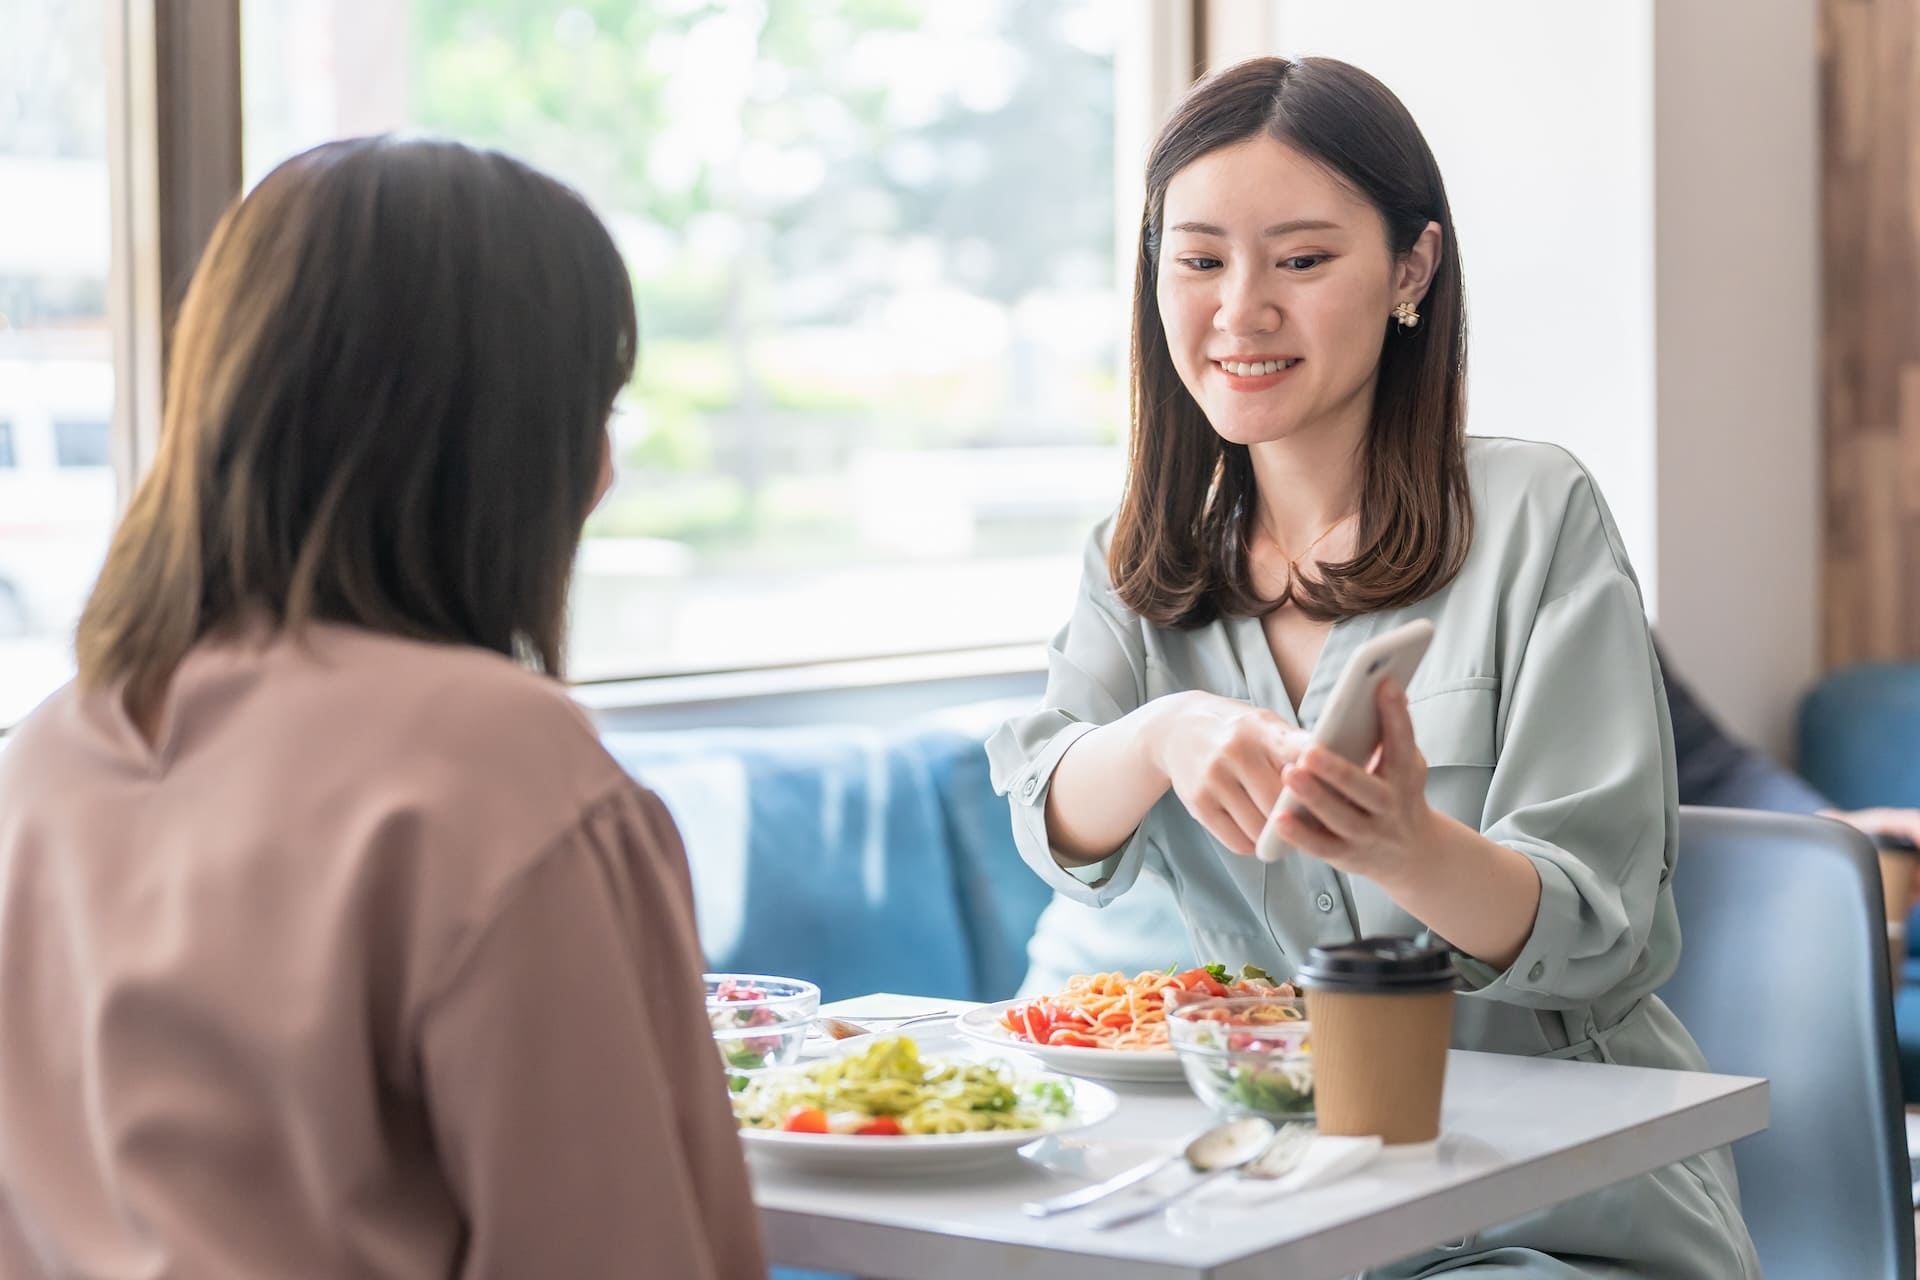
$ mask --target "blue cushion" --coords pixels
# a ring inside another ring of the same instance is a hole
[[[702,942],[711,970],[804,976],[818,983],[827,1001],[881,990],[962,999],[998,999],[1013,993],[1025,968],[1024,946],[1049,893],[1023,865],[1014,846],[1006,802],[993,794],[980,735],[939,720],[887,730],[840,725],[798,728],[607,734],[603,741],[618,760],[664,799],[688,847]]]
[[[967,930],[973,961],[972,998],[990,1001],[1014,996],[1027,969],[1027,944],[1039,916],[1052,896],[1046,884],[1023,863],[1014,840],[1008,802],[993,791],[988,760],[979,737],[951,729],[929,727],[902,740],[899,749],[920,759],[934,782],[939,798],[963,921]]]
[[[1843,810],[1880,806],[1920,807],[1920,664],[1870,664],[1850,667],[1832,673],[1817,684],[1801,704],[1799,730],[1799,772]]]
[[[852,727],[606,735],[606,746],[629,771],[661,795],[681,832],[691,864],[700,934],[711,970],[808,977],[829,1001],[880,990],[965,998],[974,990],[973,965],[939,798],[925,759],[876,731]]]

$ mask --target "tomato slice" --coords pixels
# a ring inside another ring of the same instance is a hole
[[[1226,996],[1227,988],[1216,980],[1203,968],[1194,968],[1179,975],[1170,986],[1176,984],[1183,990],[1204,992],[1211,996]]]
[[[1000,1023],[1015,1039],[1043,1043],[1047,1023],[1040,1013],[1040,1002],[1033,1001],[1007,1009],[1001,1016]]]
[[[797,1133],[824,1134],[830,1132],[826,1114],[818,1108],[802,1107],[795,1107],[787,1116],[782,1126],[785,1131]]]
[[[890,1116],[878,1116],[853,1130],[856,1135],[877,1136],[901,1136],[904,1131],[896,1119]]]
[[[1082,1032],[1067,1027],[1055,1027],[1046,1043],[1052,1046],[1095,1048],[1099,1047],[1098,1042],[1092,1037]]]

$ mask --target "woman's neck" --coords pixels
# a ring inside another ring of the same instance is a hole
[[[1320,423],[1280,439],[1250,446],[1249,453],[1258,495],[1257,525],[1287,553],[1294,553],[1339,520],[1356,511],[1359,502],[1365,418],[1355,423]]]

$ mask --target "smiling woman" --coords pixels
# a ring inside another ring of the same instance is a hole
[[[1148,163],[1136,286],[1131,473],[1119,514],[1086,541],[1074,614],[1053,642],[1042,709],[1007,721],[987,747],[1023,858],[1059,893],[1095,907],[1112,903],[1149,870],[1173,887],[1192,947],[1232,968],[1251,963],[1285,981],[1312,948],[1383,936],[1443,939],[1465,980],[1452,1025],[1459,1048],[1701,1070],[1701,1053],[1654,992],[1675,971],[1680,939],[1668,880],[1677,843],[1672,736],[1639,588],[1605,504],[1584,466],[1551,445],[1465,437],[1463,285],[1444,186],[1422,134],[1394,94],[1362,70],[1336,61],[1258,59],[1197,85],[1169,120]],[[1498,1274],[1511,1280],[1654,1274],[1712,1280],[1758,1274],[1725,1149],[1369,1275]],[[1417,621],[1435,639],[1408,688],[1380,684],[1378,744],[1361,764],[1312,745],[1341,671],[1373,636]],[[1275,832],[1302,855],[1267,864],[1250,857],[1271,813]],[[1630,1239],[1597,1227],[1626,1215],[1637,1225]]]

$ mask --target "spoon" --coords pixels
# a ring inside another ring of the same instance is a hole
[[[1105,1181],[1042,1201],[1023,1204],[1026,1215],[1040,1218],[1083,1207],[1146,1180],[1184,1156],[1190,1168],[1206,1178],[1245,1164],[1257,1157],[1273,1137],[1273,1126],[1263,1119],[1250,1118],[1217,1124],[1192,1139],[1184,1148],[1131,1168]]]
[[[826,1016],[818,1019],[818,1023],[828,1036],[836,1040],[843,1040],[877,1033],[875,1028],[857,1021],[838,1017]],[[873,1021],[893,1022],[893,1031],[923,1021],[955,1017],[953,1013],[943,1010],[898,1019],[888,1018],[878,1018]]]
[[[1189,1148],[1188,1162],[1199,1176],[1177,1190],[1137,1207],[1106,1217],[1093,1224],[1095,1230],[1107,1230],[1154,1216],[1205,1184],[1258,1162],[1277,1146],[1274,1125],[1263,1119],[1248,1117],[1202,1135],[1201,1142],[1219,1135],[1205,1150],[1196,1153]],[[1313,1134],[1303,1126],[1287,1126],[1288,1130],[1300,1130],[1283,1136],[1286,1147],[1267,1168],[1280,1170],[1259,1175],[1278,1178],[1302,1156]]]

